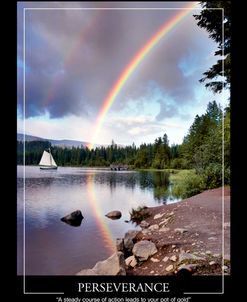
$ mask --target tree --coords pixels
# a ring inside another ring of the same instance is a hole
[[[203,73],[204,77],[199,81],[202,82],[208,80],[210,81],[204,85],[211,89],[214,93],[221,92],[225,88],[229,88],[231,76],[230,72],[231,58],[230,50],[231,46],[231,16],[230,9],[231,1],[200,1],[203,9],[199,15],[194,15],[195,19],[198,20],[198,26],[206,29],[209,33],[209,37],[213,39],[218,45],[218,49],[215,53],[215,56],[221,56],[221,58],[207,71]],[[209,8],[220,8],[224,10],[214,10]],[[218,79],[219,76],[223,76],[224,80]],[[224,11],[224,20],[222,20],[222,14]],[[222,34],[224,31],[224,41]]]

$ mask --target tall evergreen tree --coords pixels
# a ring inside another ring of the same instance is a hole
[[[220,59],[207,71],[203,73],[204,77],[199,81],[201,82],[208,81],[205,86],[209,88],[216,93],[221,92],[224,87],[229,87],[230,85],[231,75],[230,71],[231,63],[231,55],[230,51],[231,47],[231,1],[200,1],[203,9],[199,15],[194,15],[195,19],[198,20],[198,26],[206,29],[209,33],[209,37],[213,39],[218,45],[218,49],[215,53],[215,56],[220,56]],[[220,76],[225,78],[222,80],[217,78]],[[219,8],[217,9],[209,9],[211,8]]]

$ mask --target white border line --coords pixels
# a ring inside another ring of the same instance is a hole
[[[23,130],[24,134],[23,141],[24,141],[23,148],[23,166],[24,164],[23,171],[23,178],[24,176],[23,183],[23,272],[24,276],[23,285],[23,291],[25,294],[25,278],[26,274],[25,267],[26,269],[25,254],[25,240],[26,242],[25,233],[26,235],[25,226],[25,197],[26,199],[25,192],[25,181],[26,177],[25,170],[25,135],[26,131],[25,126],[26,115],[25,100],[25,73],[26,69],[25,58],[25,10],[24,8],[23,23],[23,61],[24,65],[23,70],[23,113],[24,117],[23,124]]]
[[[200,8],[185,8],[187,7],[181,8],[147,8],[149,7],[143,8],[124,8],[126,7],[120,8],[110,8],[105,7],[99,8],[83,8],[67,7],[69,8],[61,7],[50,7],[52,8],[46,7],[38,7],[34,8],[23,8],[26,10],[200,10],[200,11],[204,9]],[[220,10],[223,8],[206,8],[206,10]]]
[[[37,8],[23,8],[24,13],[23,16],[23,61],[24,65],[23,72],[23,113],[24,117],[23,126],[24,137],[23,152],[23,178],[24,176],[23,185],[24,183],[23,192],[23,278],[23,293],[26,294],[64,294],[64,292],[26,292],[26,272],[25,263],[26,265],[25,256],[26,239],[25,236],[26,231],[25,228],[25,196],[26,198],[25,189],[25,135],[26,137],[25,129],[26,131],[25,122],[26,113],[25,102],[26,93],[25,88],[26,65],[25,56],[25,37],[26,39],[25,30],[26,28],[25,23],[26,11],[37,10],[192,10],[197,10],[201,11],[206,9],[200,8],[118,8],[106,8],[108,7],[100,8],[83,8],[67,7],[69,8],[39,7],[41,8],[35,7]],[[222,257],[222,292],[184,292],[184,294],[224,294],[224,273],[223,269],[224,261],[224,110],[222,113],[222,167],[223,165],[222,174]],[[208,10],[222,10],[222,56],[224,57],[224,8],[205,8]],[[224,76],[224,60],[222,60],[222,66],[223,78]],[[222,79],[223,93],[223,105],[224,103],[224,83]]]
[[[224,263],[225,253],[224,255],[225,249],[225,239],[224,232],[225,210],[224,205],[225,207],[224,200],[224,181],[225,173],[224,148],[225,147],[224,143],[224,105],[222,110],[222,235],[223,233],[222,240],[222,256],[223,254],[222,261],[222,290],[224,293],[224,284],[225,286],[224,280],[225,274],[224,276],[224,271],[223,266],[224,268]],[[224,12],[224,8],[222,8],[222,78],[222,93],[222,101],[223,105],[225,101],[225,97],[224,78],[225,73],[224,66],[224,55],[225,57],[224,48],[224,43],[225,39],[224,34],[224,16],[225,16]]]
[[[224,77],[224,73],[225,75],[224,68],[224,17],[224,8],[218,8],[218,10],[221,10],[222,14],[222,45],[221,49],[222,61],[222,90],[222,111],[222,206],[221,204],[222,210],[222,260],[221,264],[222,266],[221,270],[222,282],[222,291],[213,293],[207,292],[184,292],[184,294],[224,294],[225,289],[225,285],[224,278],[225,277],[224,272],[223,265],[224,267],[224,260],[225,256],[224,251],[225,244],[224,235],[224,210],[225,212],[224,203],[225,198],[224,193],[224,167],[225,169],[224,162],[224,102],[225,98]]]
[[[24,65],[23,72],[23,113],[24,117],[23,126],[24,134],[23,155],[23,166],[24,164],[23,171],[23,178],[24,176],[23,182],[24,186],[23,187],[23,294],[65,294],[62,292],[27,292],[26,289],[26,259],[25,255],[26,249],[26,242],[25,215],[25,200],[26,196],[25,191],[25,175],[26,177],[25,168],[25,139],[26,131],[25,133],[26,127],[25,123],[26,111],[25,103],[26,97],[26,91],[25,87],[26,81],[26,65],[25,46],[26,39],[25,26],[26,8],[24,8],[23,21],[23,61]]]

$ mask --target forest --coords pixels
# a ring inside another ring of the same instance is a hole
[[[44,149],[50,148],[54,158],[58,166],[71,166],[106,167],[113,163],[120,163],[129,165],[133,169],[194,169],[195,173],[190,176],[190,181],[196,182],[201,189],[221,186],[222,182],[222,166],[224,159],[224,184],[230,184],[230,108],[228,107],[223,111],[215,101],[208,103],[206,113],[200,116],[196,116],[187,134],[180,145],[169,145],[168,135],[164,133],[163,137],[158,137],[153,143],[147,144],[142,144],[138,147],[134,144],[127,146],[119,146],[112,141],[111,145],[106,147],[102,146],[90,150],[86,147],[80,147],[64,148],[56,146],[51,146],[48,141],[29,141],[25,142],[25,165],[38,165]],[[17,165],[23,165],[23,142],[17,141]]]

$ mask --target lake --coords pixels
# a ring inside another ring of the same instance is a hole
[[[131,209],[140,206],[154,206],[176,202],[180,200],[172,196],[169,181],[169,176],[166,172],[126,171],[112,171],[108,169],[60,167],[54,171],[45,171],[36,166],[25,166],[25,172],[23,166],[17,166],[17,173],[17,270],[17,274],[23,274],[23,265],[25,261],[25,275],[73,275],[82,269],[93,267],[97,261],[103,260],[114,254],[116,238],[122,238],[127,230],[139,228],[134,223],[129,222]],[[79,227],[74,227],[61,221],[61,217],[80,209],[84,218]],[[117,220],[112,220],[104,216],[109,212],[115,210],[122,211],[122,217]],[[25,233],[25,245],[22,243]]]

